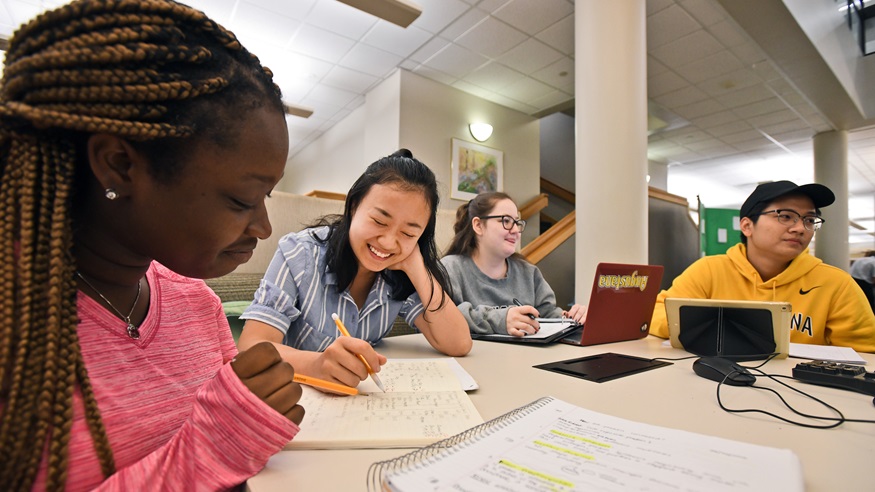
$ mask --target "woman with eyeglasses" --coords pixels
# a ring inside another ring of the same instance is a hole
[[[835,199],[833,192],[821,184],[796,185],[788,180],[760,184],[740,208],[741,243],[729,248],[725,254],[709,256],[699,259],[674,280],[671,287],[658,295],[650,330],[651,334],[667,338],[668,332],[664,303],[666,297],[709,299],[774,301],[790,302],[792,306],[790,341],[794,343],[848,346],[862,352],[875,352],[875,317],[864,294],[850,275],[842,269],[827,264],[809,253],[808,247],[815,233],[824,221],[820,215],[820,209],[833,203]]]
[[[550,318],[567,317],[583,323],[586,313],[586,306],[576,304],[566,311],[557,306],[555,294],[538,269],[515,251],[526,225],[525,220],[520,220],[517,205],[507,194],[500,192],[481,193],[457,210],[454,239],[442,261],[448,272],[452,283],[453,297],[473,333],[482,334],[496,333],[521,337],[539,331],[538,317]]]

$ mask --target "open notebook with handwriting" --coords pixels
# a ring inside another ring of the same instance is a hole
[[[476,384],[454,358],[429,358],[425,359],[390,359],[378,373],[387,391],[383,394],[369,377],[358,386],[360,394],[355,396],[338,396],[327,394],[306,386],[300,402],[306,412],[300,431],[284,449],[331,449],[417,447],[427,445],[456,434],[484,422],[464,390],[476,389]]]
[[[391,460],[374,463],[368,470],[368,489],[401,492],[452,490],[479,491],[504,490],[589,490],[612,491],[641,490],[704,490],[711,491],[766,490],[803,491],[804,484],[800,461],[792,451],[749,444],[630,421],[594,412],[551,397],[545,397],[446,440]]]

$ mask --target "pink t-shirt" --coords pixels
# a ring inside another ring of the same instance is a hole
[[[218,490],[235,486],[258,472],[270,456],[281,449],[298,432],[298,426],[273,410],[251,393],[235,375],[228,362],[236,355],[237,351],[219,300],[202,281],[180,276],[154,262],[146,275],[151,290],[149,314],[139,328],[140,338],[136,341],[127,335],[125,322],[79,291],[77,304],[80,323],[77,329],[82,353],[114,454],[116,473],[104,481],[90,433],[85,420],[83,402],[79,390],[74,395],[74,418],[69,449],[67,490],[90,490],[99,486],[104,490]],[[43,490],[47,462],[44,458],[34,489]]]

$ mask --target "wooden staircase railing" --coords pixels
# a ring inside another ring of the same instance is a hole
[[[521,207],[519,210],[520,216],[523,220],[527,220],[531,217],[536,215],[548,205],[549,199],[548,195],[545,193],[541,193],[541,194],[532,199]]]
[[[539,262],[575,233],[575,224],[576,212],[572,211],[552,226],[521,249],[520,253],[532,264],[536,264]]]

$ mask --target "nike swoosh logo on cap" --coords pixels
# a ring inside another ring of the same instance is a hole
[[[821,286],[816,286],[804,291],[802,288],[800,288],[799,293],[801,295],[805,295],[817,288]]]

